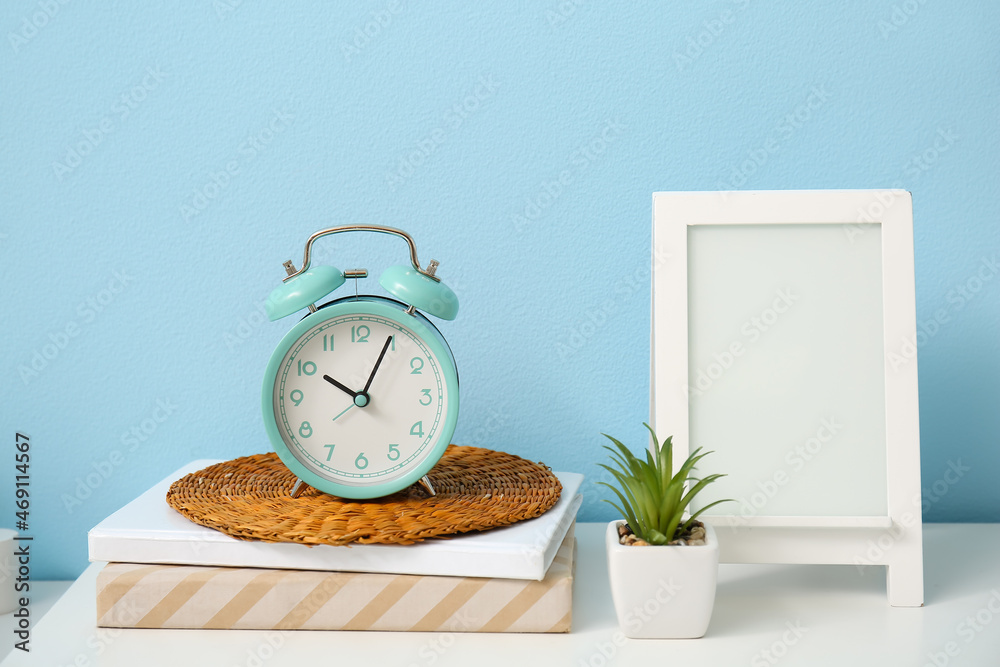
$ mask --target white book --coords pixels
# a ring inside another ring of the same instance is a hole
[[[542,580],[583,501],[579,493],[583,474],[554,472],[564,488],[557,504],[540,517],[484,532],[466,533],[443,539],[431,539],[412,545],[391,545],[311,546],[295,543],[273,543],[239,540],[216,530],[193,523],[168,505],[165,496],[171,484],[182,477],[219,461],[199,459],[180,469],[98,524],[88,533],[89,559],[95,561],[315,570]]]

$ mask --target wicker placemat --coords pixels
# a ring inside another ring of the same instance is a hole
[[[562,484],[547,467],[509,454],[480,448],[451,445],[428,475],[437,495],[430,497],[418,484],[385,498],[352,502],[310,488],[297,498],[290,497],[296,478],[273,453],[254,455],[220,463],[190,474],[173,483],[165,497],[169,505],[194,522],[245,540],[340,545],[356,542],[363,544],[412,544],[424,539],[500,527],[541,515],[558,501]]]

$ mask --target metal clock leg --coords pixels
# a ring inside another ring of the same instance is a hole
[[[425,475],[418,481],[428,493],[431,496],[435,496],[436,493],[427,475]]]

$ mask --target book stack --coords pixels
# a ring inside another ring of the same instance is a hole
[[[572,591],[575,556],[574,523],[581,501],[579,490],[583,477],[574,473],[555,473],[563,487],[559,502],[542,516],[502,528],[406,545],[307,546],[302,544],[244,541],[193,523],[167,505],[164,498],[172,482],[216,462],[196,461],[176,472],[93,528],[89,534],[90,561],[107,562],[97,579],[97,624],[104,627],[287,630],[291,629],[468,632],[570,632],[572,617]]]

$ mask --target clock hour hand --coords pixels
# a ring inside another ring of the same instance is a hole
[[[369,389],[380,365],[392,340],[391,334],[387,339],[373,368],[364,388],[361,393],[362,393],[367,395]]]
[[[323,379],[329,382],[349,395],[353,398],[357,396],[358,392],[353,391],[341,383],[329,376],[324,374]]]
[[[359,407],[365,407],[370,401],[369,397],[366,391],[357,392],[353,391],[338,381],[327,375],[323,375],[323,379],[329,382],[349,395],[353,398],[353,404]],[[335,419],[340,417],[343,413],[334,418]]]

